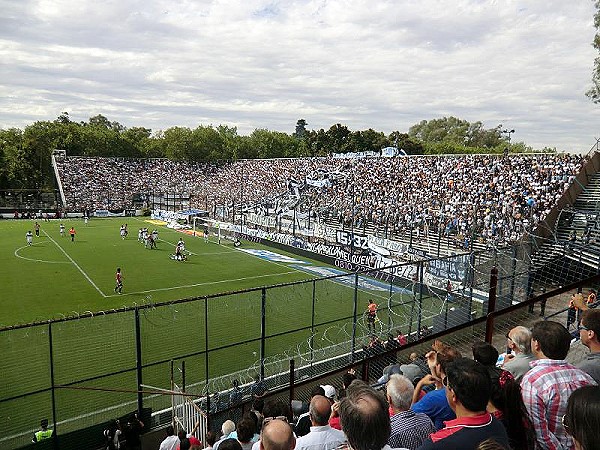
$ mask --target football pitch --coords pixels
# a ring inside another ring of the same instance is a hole
[[[216,236],[212,236],[207,244],[202,237],[193,237],[140,218],[91,219],[87,225],[81,220],[64,220],[65,235],[60,234],[58,221],[40,222],[40,237],[34,236],[32,245],[27,245],[25,235],[28,230],[34,230],[34,222],[28,220],[0,221],[1,243],[0,283],[4,299],[1,305],[0,327],[80,314],[86,311],[96,312],[151,302],[155,303],[178,299],[308,279],[311,275],[275,261],[269,261],[235,249],[232,242],[224,239],[218,245]],[[140,227],[159,230],[159,238],[156,249],[147,249],[136,239]],[[182,262],[169,259],[179,238],[184,238],[189,260]],[[116,267],[121,267],[123,278],[123,294],[114,293]],[[119,228],[124,222],[128,223],[129,236],[124,240],[120,238]],[[68,231],[73,226],[77,232],[72,243]]]
[[[360,276],[359,289],[354,289],[355,275],[268,289],[265,303],[259,291],[220,296],[205,302],[197,301],[158,306],[162,302],[320,278],[344,273],[338,269],[301,257],[245,241],[237,249],[231,241],[211,235],[208,242],[149,220],[129,218],[91,219],[86,225],[82,219],[64,220],[65,234],[61,235],[58,221],[40,222],[40,233],[29,246],[25,237],[28,230],[35,231],[33,220],[0,221],[0,284],[2,291],[0,326],[10,326],[93,313],[94,317],[54,323],[50,350],[47,325],[0,332],[0,346],[5,360],[0,371],[3,382],[0,395],[0,406],[0,438],[13,434],[25,436],[40,420],[29,412],[52,418],[50,381],[63,388],[56,390],[57,419],[63,433],[99,423],[136,409],[136,358],[141,357],[143,384],[166,389],[170,388],[170,360],[185,361],[188,387],[197,386],[199,391],[213,392],[230,388],[229,373],[248,383],[257,372],[258,354],[267,361],[284,361],[301,354],[328,355],[320,350],[351,340],[355,326],[358,347],[369,340],[363,311],[371,297],[381,306],[376,332],[384,339],[389,331],[415,329],[418,314],[425,325],[441,311],[442,300],[434,296],[424,296],[421,310],[416,310],[411,286],[393,286]],[[106,315],[115,308],[144,306],[139,318],[142,354],[137,356],[134,310]],[[148,249],[136,238],[141,227],[158,230],[157,249]],[[144,404],[156,411],[170,406],[170,397],[145,396]],[[180,237],[185,241],[188,261],[175,261],[170,258]],[[114,292],[116,267],[122,268],[123,294]],[[263,301],[265,305],[265,346],[261,349],[261,322]],[[122,240],[118,229],[127,221],[129,236]],[[353,319],[355,301],[358,306],[356,326]],[[76,230],[74,242],[69,236],[71,226]],[[212,380],[226,377],[222,385],[214,384]],[[126,389],[132,392],[114,392],[110,389]],[[278,373],[274,367],[265,374]]]

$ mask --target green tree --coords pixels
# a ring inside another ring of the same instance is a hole
[[[585,94],[595,103],[600,103],[600,57],[596,57],[594,61],[594,67],[592,75],[592,87]],[[595,3],[596,12],[594,16],[594,24],[597,31],[594,37],[593,46],[596,50],[600,51],[600,0],[597,0]]]
[[[163,136],[162,136],[165,142],[165,153],[167,158],[175,160],[186,160],[190,154],[193,143],[192,131],[186,127],[172,127],[164,131]]]
[[[326,133],[328,137],[328,143],[329,145],[328,152],[341,153],[345,153],[349,151],[351,131],[344,125],[338,123],[330,127],[330,128]]]
[[[299,119],[297,122],[295,129],[294,137],[301,140],[305,139],[307,130],[306,131],[306,126],[308,125],[305,119]]]

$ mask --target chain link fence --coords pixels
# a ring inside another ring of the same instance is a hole
[[[81,441],[101,445],[102,431],[111,420],[139,411],[148,428],[172,422],[172,396],[166,392],[176,384],[195,399],[201,410],[209,412],[213,429],[225,418],[239,418],[256,387],[287,400],[306,400],[314,381],[339,387],[340,374],[353,366],[359,378],[372,381],[380,377],[384,367],[394,361],[406,362],[411,351],[423,354],[439,336],[468,356],[474,340],[483,340],[493,330],[493,342],[500,351],[507,343],[500,338],[515,324],[529,324],[540,316],[529,307],[544,300],[546,314],[561,322],[570,288],[594,286],[598,279],[583,280],[582,270],[554,259],[541,264],[531,259],[530,245],[413,262],[392,267],[365,270],[301,282],[181,300],[165,304],[147,304],[128,309],[0,330],[0,347],[5,349],[0,374],[4,381],[0,399],[0,447],[10,449],[27,446],[40,419],[48,416],[56,432],[55,445],[62,449],[79,448]],[[370,300],[378,305],[374,320],[366,311]],[[578,278],[577,285],[562,286],[563,279]],[[394,344],[401,335],[405,340],[402,346]]]

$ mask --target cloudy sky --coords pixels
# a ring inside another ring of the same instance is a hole
[[[101,114],[128,127],[144,126],[156,131],[174,126],[233,125],[244,135],[259,127],[292,133],[298,119],[305,118],[309,129],[327,128],[339,122],[353,130],[406,131],[417,122],[451,115],[492,128],[500,124],[515,131],[512,141],[522,141],[535,148],[554,147],[564,151],[587,152],[600,136],[600,108],[585,97],[597,52],[592,48],[594,4],[592,0],[288,0],[0,0],[0,128],[24,127],[38,120],[53,120],[65,110],[75,122]]]

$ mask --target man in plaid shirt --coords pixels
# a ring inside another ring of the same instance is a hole
[[[571,393],[580,387],[597,383],[586,373],[565,361],[567,355],[570,348],[571,336],[567,329],[561,324],[551,321],[539,321],[533,325],[531,342],[532,352],[537,360],[530,363],[531,369],[524,376],[521,382],[522,392],[524,403],[531,417],[535,429],[539,447],[546,450],[575,450],[574,441],[566,432],[562,424],[562,417],[565,413],[568,399]]]

